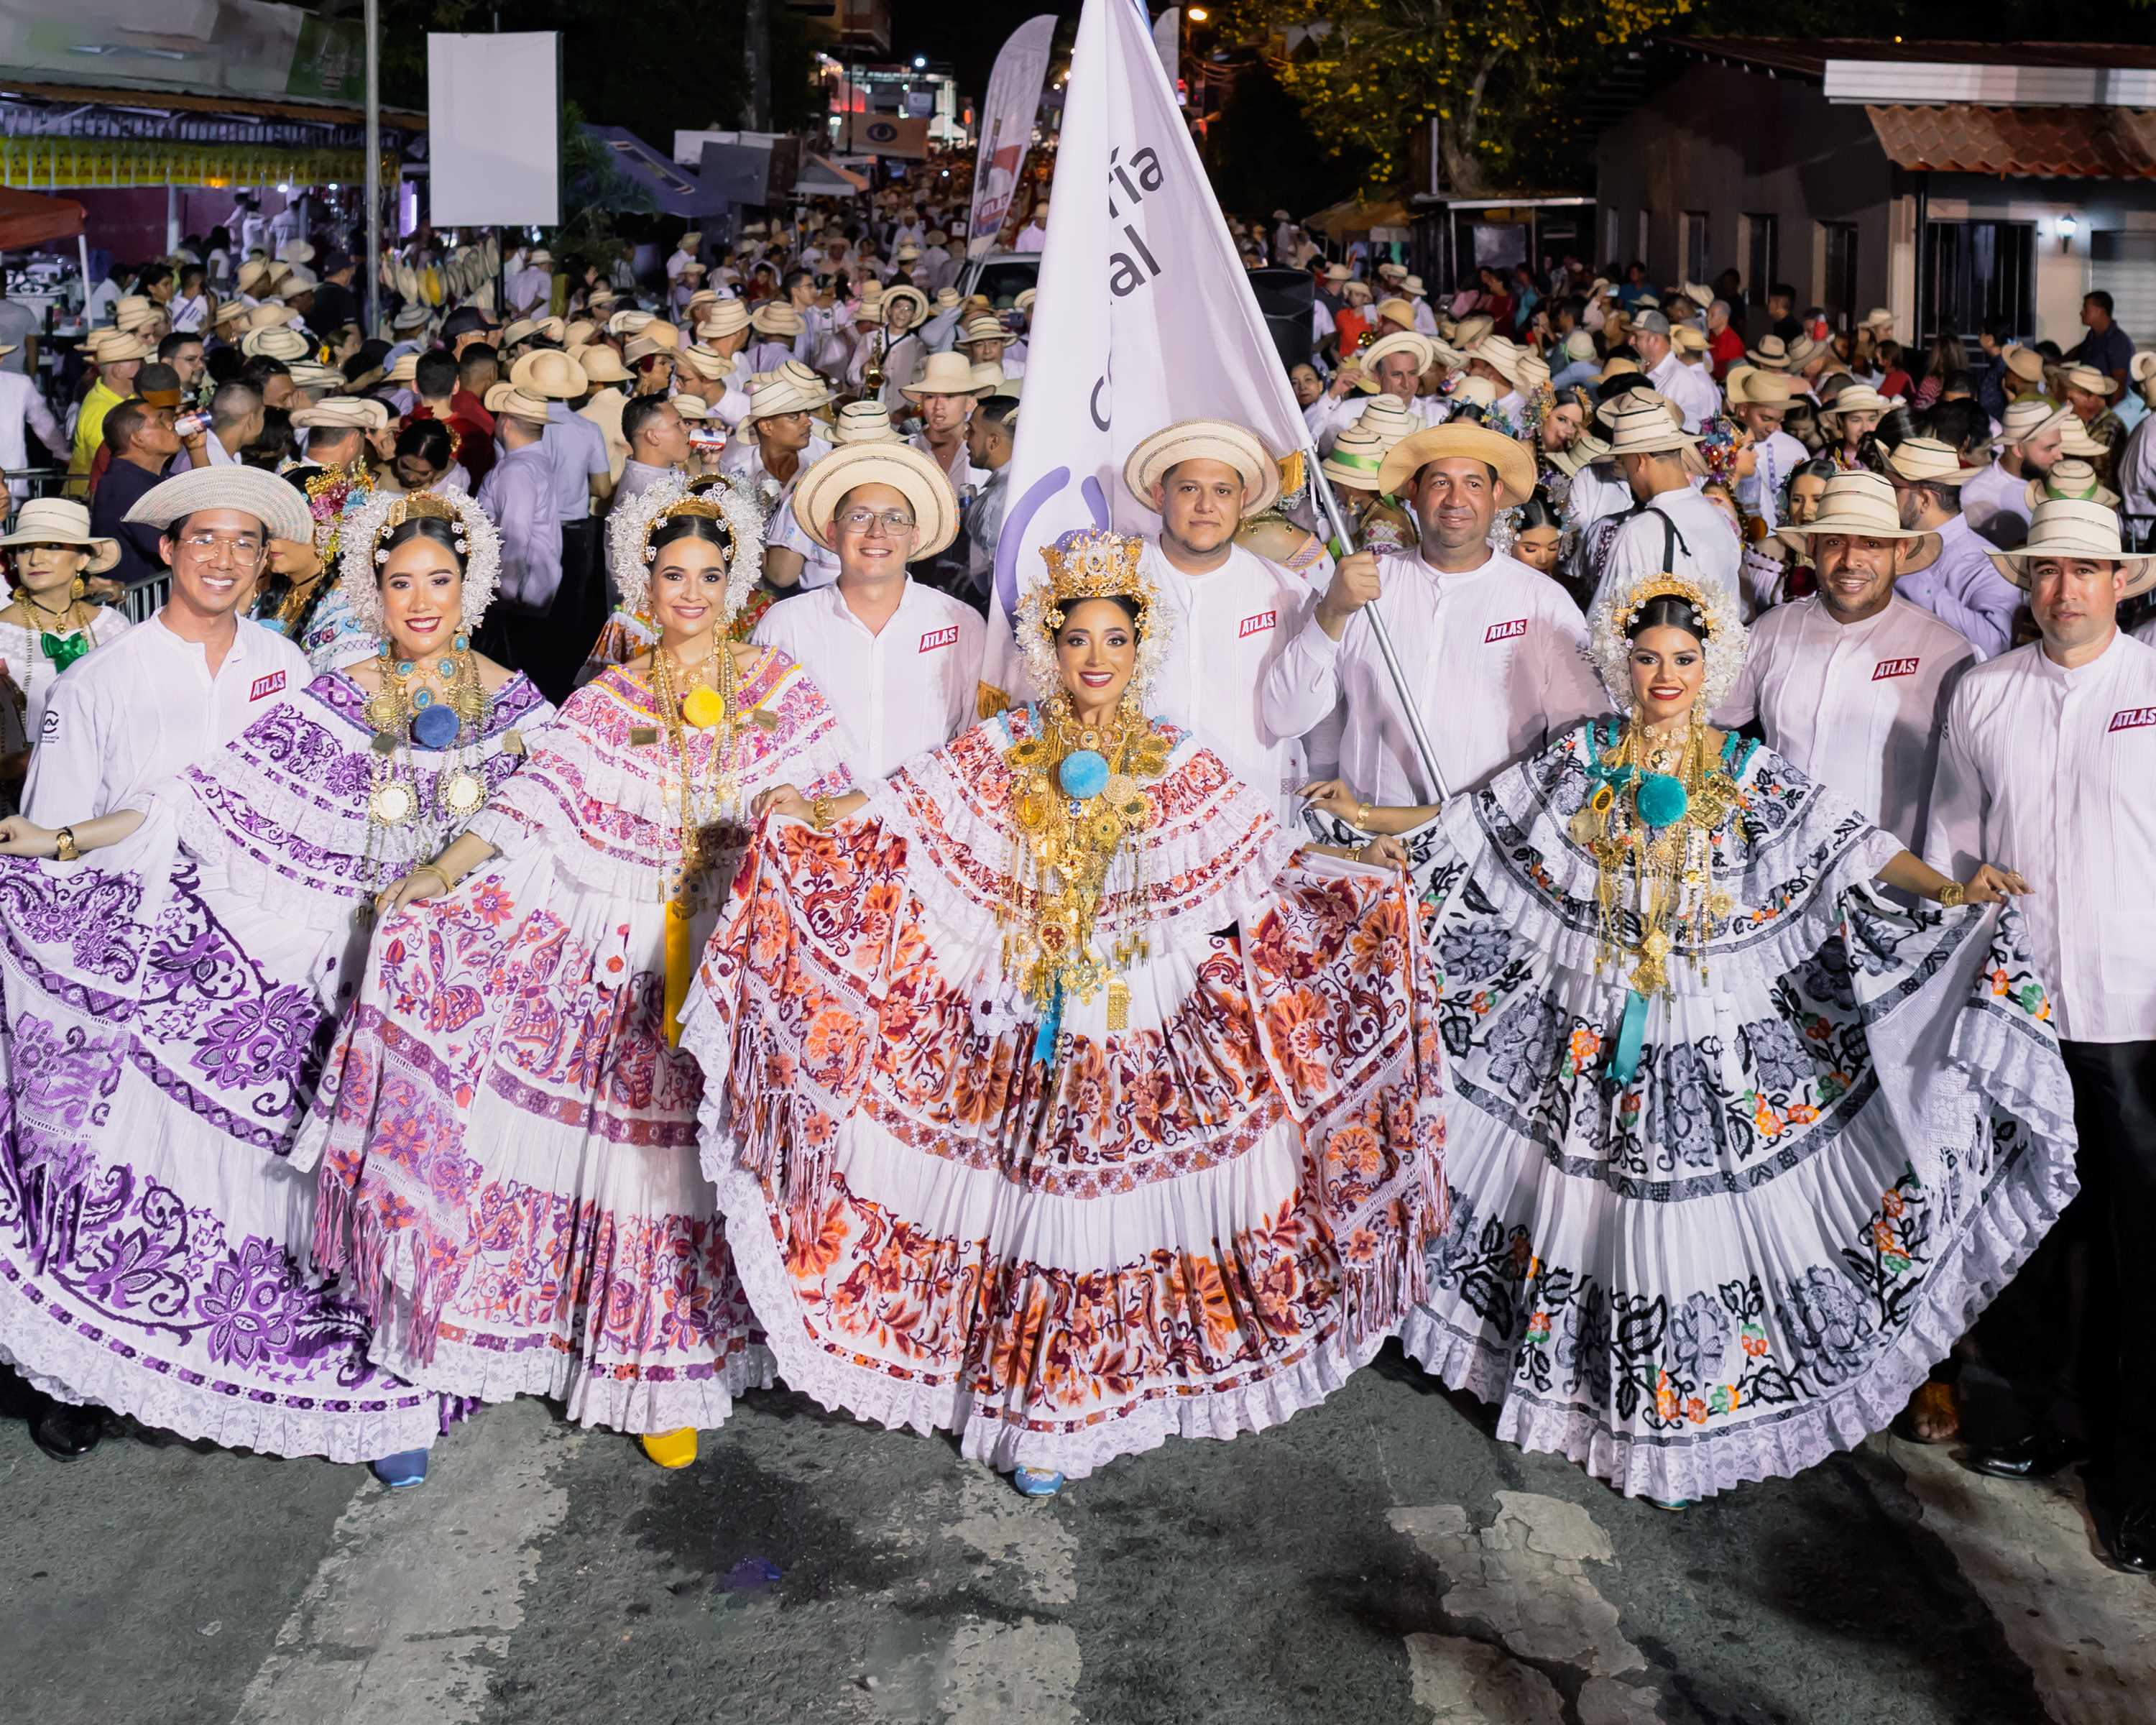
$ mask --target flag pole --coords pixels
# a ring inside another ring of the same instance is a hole
[[[1410,690],[1381,613],[1373,603],[1364,608],[1424,771],[1439,803],[1449,799],[1450,793],[1438,764],[1421,714]],[[1306,444],[1303,454],[1305,467],[1339,543],[1352,555],[1355,548],[1339,506],[1322,470],[1314,444]]]

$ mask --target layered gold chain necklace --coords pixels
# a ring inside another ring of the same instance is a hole
[[[380,688],[365,702],[365,716],[373,731],[372,781],[367,807],[369,824],[368,865],[372,874],[378,850],[387,850],[387,830],[421,820],[425,829],[423,843],[430,853],[449,838],[449,826],[459,826],[480,809],[486,795],[485,782],[478,770],[478,751],[491,710],[466,637],[460,633],[451,648],[430,666],[440,685],[440,694],[421,678],[415,660],[398,657],[390,641],[383,641],[376,664]],[[459,750],[455,763],[437,775],[432,807],[422,794],[412,747],[434,752]]]
[[[678,860],[669,886],[665,937],[664,1029],[670,1047],[679,1045],[679,1014],[698,959],[692,928],[704,868],[717,854],[706,836],[734,804],[737,793],[732,747],[737,725],[737,685],[732,648],[715,634],[713,653],[692,665],[683,665],[664,644],[654,648],[649,680],[679,775],[680,808]],[[689,732],[710,733],[711,745],[700,773]]]
[[[1110,1030],[1127,1029],[1129,990],[1116,973],[1151,951],[1142,932],[1127,934],[1103,955],[1094,951],[1094,934],[1108,875],[1125,837],[1142,831],[1152,819],[1152,804],[1139,781],[1158,778],[1166,769],[1169,745],[1127,698],[1101,725],[1088,726],[1078,721],[1067,693],[1058,692],[1039,707],[1040,730],[1004,752],[1014,778],[1012,809],[1018,829],[1012,874],[1022,885],[1023,919],[1008,923],[1002,947],[1004,969],[1041,1014],[1034,1057],[1052,1060],[1065,998],[1087,1002],[1106,985]]]

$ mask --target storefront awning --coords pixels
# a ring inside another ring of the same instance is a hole
[[[75,236],[85,232],[85,213],[83,206],[72,201],[0,188],[0,250],[20,249]]]

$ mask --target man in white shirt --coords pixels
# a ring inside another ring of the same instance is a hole
[[[1995,547],[2011,550],[2025,536],[2031,511],[2027,498],[2028,481],[2042,476],[2061,456],[2066,424],[2074,417],[2071,408],[2058,407],[2041,398],[2030,398],[2011,403],[2002,418],[1993,463],[1964,484],[1962,491],[1962,507],[1975,532]]]
[[[159,530],[161,552],[172,570],[170,597],[147,624],[126,631],[69,669],[53,685],[25,784],[23,812],[39,826],[62,828],[127,806],[141,790],[223,747],[281,696],[304,687],[311,677],[305,655],[285,636],[239,615],[274,553],[312,559],[313,526],[304,493],[272,474],[246,467],[206,467],[160,482],[140,498],[125,519]]]
[[[948,741],[973,721],[986,625],[973,608],[911,578],[906,564],[933,557],[954,539],[959,525],[957,496],[935,463],[906,444],[855,444],[834,451],[807,473],[794,494],[798,519],[812,541],[837,557],[836,583],[799,594],[771,607],[757,625],[754,639],[786,652],[803,666],[838,715],[848,768],[857,787],[869,791],[906,760]]]
[[[1705,367],[1686,366],[1675,352],[1669,321],[1662,312],[1650,309],[1640,311],[1631,326],[1631,341],[1646,377],[1655,390],[1679,408],[1686,432],[1697,433],[1702,420],[1721,410],[1721,396]]]
[[[1897,554],[1922,533],[1901,526],[1894,487],[1869,470],[1839,475],[1827,484],[1816,520],[1785,535],[1809,536],[1820,585],[1812,596],[1770,608],[1752,629],[1743,668],[1714,721],[1732,728],[1758,718],[1768,745],[1798,768],[1830,788],[1912,850],[1922,851],[1945,703],[1957,678],[1978,656],[1968,640],[1938,618],[1896,596]]]
[[[1519,364],[1526,352],[1507,337],[1486,331],[1466,349],[1467,376],[1488,381],[1496,393],[1492,406],[1516,429],[1524,424],[1525,403],[1519,388]]]
[[[1424,427],[1440,422],[1445,411],[1440,398],[1418,396],[1421,377],[1436,360],[1435,345],[1428,338],[1411,331],[1397,331],[1379,338],[1353,360],[1343,362],[1331,380],[1324,394],[1303,412],[1305,420],[1322,454],[1328,454],[1339,433],[1358,420],[1367,406],[1380,394],[1391,395]]]
[[[2114,470],[2114,484],[2123,495],[2124,510],[2130,516],[2156,517],[2156,435],[2149,429],[2156,424],[2156,350],[2137,350],[2128,364],[2131,381],[2148,412],[2133,425],[2118,454]]]
[[[1418,521],[1420,543],[1414,552],[1351,554],[1338,565],[1326,593],[1266,677],[1260,713],[1277,734],[1302,736],[1344,701],[1340,773],[1358,797],[1384,804],[1417,804],[1473,789],[1504,765],[1588,716],[1606,711],[1609,705],[1584,654],[1587,630],[1582,614],[1555,582],[1488,545],[1497,509],[1525,501],[1536,483],[1532,459],[1516,440],[1464,422],[1419,432],[1396,444],[1383,462],[1377,489],[1409,502]],[[1441,788],[1425,773],[1365,609],[1382,614],[1438,762]]]
[[[750,409],[739,434],[720,456],[720,471],[751,484],[764,495],[767,510],[764,575],[768,584],[781,590],[828,585],[836,578],[836,560],[829,550],[810,535],[790,507],[795,489],[808,470],[831,453],[833,446],[815,432],[812,413],[829,401],[821,376],[796,361],[788,361],[753,389]]]
[[[1262,685],[1308,615],[1314,595],[1304,579],[1235,542],[1241,522],[1269,506],[1280,490],[1278,464],[1254,433],[1228,421],[1194,420],[1171,425],[1140,441],[1127,459],[1122,477],[1132,496],[1160,516],[1159,531],[1148,542],[1144,566],[1173,625],[1152,690],[1155,714],[1199,735],[1234,772],[1288,819],[1299,819],[1296,793],[1306,777],[1301,725],[1291,729],[1270,721],[1262,699]]]
[[[1603,403],[1596,417],[1635,501],[1635,510],[1616,519],[1600,549],[1597,600],[1611,590],[1625,591],[1642,576],[1665,572],[1718,585],[1740,602],[1739,574],[1742,547],[1727,517],[1693,486],[1682,455],[1698,439],[1679,426],[1666,398],[1651,392],[1634,390]]]
[[[1887,477],[1897,494],[1901,524],[1917,535],[1903,544],[1895,590],[1897,598],[1930,612],[1970,641],[1984,658],[1996,657],[2011,646],[2015,616],[2023,602],[2020,590],[1998,573],[1987,554],[1992,547],[1978,536],[1961,509],[1961,489],[1982,470],[1964,469],[1953,448],[1935,439],[1906,439],[1887,459]]]
[[[1045,249],[1047,222],[1049,218],[1049,203],[1044,198],[1035,205],[1027,223],[1019,231],[1014,243],[1013,250],[1019,252],[1040,252]]]
[[[908,439],[911,445],[930,457],[957,491],[963,495],[982,480],[968,459],[965,429],[975,397],[974,367],[967,356],[953,352],[930,354],[917,382],[904,387],[903,393],[921,414],[921,429]]]
[[[2156,852],[2156,649],[2118,629],[2117,606],[2156,581],[2156,562],[2123,556],[2116,513],[2093,501],[2055,500],[2035,506],[2025,546],[1999,558],[2001,570],[2025,586],[2041,640],[1969,671],[1950,701],[1927,860],[1962,872],[1979,856],[2021,873],[2030,890],[2015,901],[2025,921],[2035,974],[2006,978],[2005,987],[2041,991],[2071,1080],[2082,1193],[1979,1326],[1984,1379],[1963,1381],[1968,1465],[2000,1478],[2041,1479],[2084,1455],[2095,1532],[2115,1565],[2156,1573],[2156,1297],[2145,1260],[2156,1231],[2156,919],[2148,906]]]
[[[552,255],[547,249],[538,246],[529,254],[524,267],[509,275],[506,287],[508,313],[512,317],[536,317],[547,316],[550,308],[552,287]]]
[[[640,394],[628,398],[621,410],[620,425],[629,453],[615,485],[613,501],[617,509],[670,472],[686,470],[690,451],[685,421],[664,395]],[[722,455],[721,470],[726,470]]]
[[[1014,395],[993,392],[978,403],[966,428],[968,458],[978,472],[985,475],[965,513],[968,557],[964,590],[968,598],[984,603],[993,588],[998,540],[1008,501],[1007,488],[1017,426],[1018,402]]]
[[[28,434],[33,431],[56,466],[67,466],[72,454],[71,440],[53,413],[33,379],[24,372],[0,371],[0,470],[20,472],[30,466]],[[9,481],[8,489],[18,503],[28,495],[29,481],[24,478]],[[0,357],[16,352],[20,343],[0,345]]]
[[[1737,501],[1748,514],[1763,521],[1769,533],[1780,527],[1781,492],[1789,475],[1810,457],[1805,445],[1783,429],[1789,402],[1799,393],[1787,377],[1761,367],[1732,366],[1724,384],[1731,414],[1750,434],[1756,454],[1752,474],[1738,480]]]
[[[703,235],[701,230],[688,230],[682,234],[675,249],[666,259],[665,271],[670,285],[680,282],[685,275],[690,264],[700,264]]]

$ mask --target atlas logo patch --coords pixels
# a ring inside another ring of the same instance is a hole
[[[956,624],[926,633],[921,639],[917,653],[925,654],[955,644],[959,638],[959,630]]]
[[[1274,629],[1276,626],[1277,616],[1276,611],[1269,609],[1247,617],[1241,620],[1239,628],[1239,640]]]
[[[2112,732],[2156,725],[2156,707],[2145,706],[2119,711],[2113,715],[2107,727],[2108,732]]]
[[[1524,637],[1527,630],[1527,619],[1522,618],[1491,625],[1486,632],[1485,644]]]
[[[1914,675],[1918,670],[1920,659],[1917,657],[1902,657],[1880,660],[1876,664],[1871,680],[1879,680]]]
[[[281,670],[255,679],[250,686],[249,702],[256,701],[283,690],[286,684],[286,673]]]

